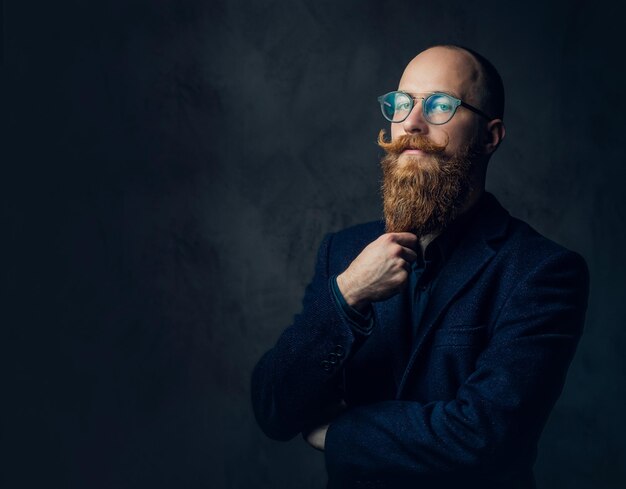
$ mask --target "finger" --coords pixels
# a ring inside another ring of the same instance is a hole
[[[327,424],[318,427],[311,431],[306,437],[306,441],[314,448],[318,450],[323,451],[325,447],[325,439],[329,424]]]
[[[406,261],[410,263],[412,263],[416,261],[418,256],[416,252],[413,249],[402,246],[401,245],[400,252],[400,256]]]
[[[415,250],[419,243],[419,241],[416,235],[412,233],[406,232],[400,232],[398,233],[389,233],[392,239],[397,243],[401,245]]]

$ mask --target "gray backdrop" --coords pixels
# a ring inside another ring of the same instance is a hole
[[[585,332],[560,399],[542,438],[536,470],[540,488],[615,489],[626,486],[624,401],[626,332],[623,278],[626,213],[623,197],[624,68],[620,13],[601,3],[464,1],[428,2],[356,0],[258,1],[78,1],[4,6],[4,65],[7,78],[7,147],[3,197],[6,240],[12,247],[4,259],[8,347],[6,439],[6,475],[10,487],[100,487],[323,488],[325,481],[323,457],[298,438],[283,444],[266,439],[255,424],[249,399],[252,366],[297,313],[322,234],[380,216],[377,133],[384,125],[375,97],[396,87],[404,65],[422,48],[441,41],[465,44],[488,56],[501,71],[507,90],[507,138],[490,164],[487,186],[509,210],[547,236],[586,256],[591,272],[591,295]]]

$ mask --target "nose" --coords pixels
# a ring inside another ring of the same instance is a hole
[[[409,115],[402,123],[403,130],[407,134],[424,134],[428,133],[428,129],[429,127],[427,122],[424,118],[422,110],[422,100],[418,99],[414,101],[414,106]]]

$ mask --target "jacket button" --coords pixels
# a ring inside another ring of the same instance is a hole
[[[320,364],[324,370],[329,371],[332,367],[331,362],[330,362],[327,360],[322,360],[320,363]]]
[[[339,358],[341,358],[344,354],[345,351],[342,345],[335,345],[334,350],[334,354]]]

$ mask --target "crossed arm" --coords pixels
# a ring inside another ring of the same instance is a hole
[[[327,470],[338,478],[350,467],[373,476],[392,473],[399,477],[458,471],[515,471],[515,465],[531,464],[536,444],[547,418],[564,385],[566,373],[582,331],[587,292],[586,268],[573,253],[548,258],[515,287],[502,309],[487,347],[478,357],[475,370],[460,387],[453,400],[424,403],[394,400],[356,407],[335,419],[330,425],[325,438]]]
[[[321,246],[316,277],[306,291],[302,312],[258,365],[253,376],[253,396],[257,418],[268,435],[286,440],[301,432],[308,433],[308,442],[324,451],[329,475],[338,481],[352,473],[375,477],[386,474],[394,474],[399,477],[468,470],[500,470],[530,458],[547,417],[563,386],[566,372],[582,330],[587,297],[588,277],[585,263],[578,255],[566,251],[548,257],[517,284],[510,294],[493,326],[493,334],[487,347],[478,357],[475,370],[461,386],[453,400],[426,403],[404,400],[392,400],[361,406],[351,407],[331,419],[319,415],[327,406],[337,406],[341,401],[341,391],[336,388],[341,366],[330,372],[319,369],[319,363],[333,344],[342,344],[348,354],[343,361],[349,361],[354,335],[337,310],[328,290],[327,254],[330,241],[327,237]]]

